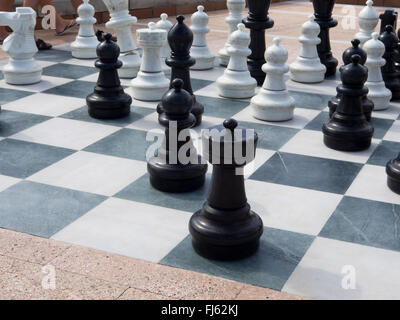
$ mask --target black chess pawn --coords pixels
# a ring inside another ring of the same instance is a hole
[[[113,35],[109,34],[104,35],[105,41],[99,44],[97,48],[97,53],[98,59],[95,63],[95,66],[100,69],[97,83],[92,94],[88,95],[86,99],[88,108],[89,115],[94,118],[103,119],[113,119],[127,116],[130,112],[130,107],[133,99],[127,94],[124,91],[121,85],[117,70],[122,66],[122,62],[118,60],[120,50],[117,44],[113,41],[111,41]]]
[[[360,64],[361,58],[359,55],[353,55],[350,61],[353,61],[340,69],[342,84],[338,86],[337,90],[341,97],[340,102],[337,108],[329,122],[323,125],[324,142],[326,146],[332,149],[346,151],[360,151],[369,148],[370,146],[374,130],[370,122],[367,121],[362,109],[362,97],[368,93],[368,89],[364,85],[368,77],[368,69],[364,66]]]
[[[351,41],[352,46],[347,49],[343,52],[342,58],[344,65],[351,63],[351,58],[354,54],[358,54],[361,57],[360,64],[364,65],[367,59],[367,53],[360,46],[360,40],[355,39]],[[374,108],[374,104],[365,94],[362,99],[363,111],[366,117],[367,121],[370,121],[371,119],[372,112]],[[338,92],[337,95],[331,99],[328,103],[329,111],[330,118],[336,110],[340,102],[340,95]]]
[[[179,78],[183,80],[184,84],[183,89],[187,91],[192,95],[193,103],[191,113],[195,116],[196,120],[195,126],[201,125],[202,117],[204,110],[204,106],[198,102],[193,92],[191,84],[190,72],[189,68],[196,63],[195,59],[190,56],[190,51],[193,41],[193,33],[184,22],[185,17],[181,15],[176,17],[177,22],[170,30],[168,34],[168,40],[171,50],[171,57],[166,59],[166,64],[171,67],[171,79],[170,88],[173,88],[172,83],[174,79]],[[161,102],[157,107],[157,111],[160,115],[163,111]]]
[[[387,9],[389,10],[385,10],[384,13],[380,14],[379,19],[381,20],[380,29],[380,34],[382,34],[384,32],[387,25],[391,25],[393,28],[393,30],[395,30],[397,25],[398,13],[395,11],[391,9]]]
[[[386,166],[387,180],[387,184],[390,189],[394,192],[398,194],[400,194],[400,152],[399,154],[396,158],[389,161]]]
[[[334,58],[331,49],[329,33],[329,29],[338,26],[338,21],[332,18],[332,14],[333,8],[335,4],[335,0],[312,0],[314,9],[315,20],[319,25],[321,29],[319,36],[321,40],[321,42],[317,47],[319,58],[320,56],[321,63],[325,65],[327,69],[325,76],[327,77],[335,75],[338,64],[338,60]]]
[[[207,131],[203,131],[202,137],[203,147],[203,155],[213,166],[211,185],[207,200],[201,209],[192,216],[189,223],[189,230],[192,237],[192,245],[198,254],[209,259],[222,260],[236,260],[252,255],[259,248],[259,240],[263,232],[263,224],[261,218],[251,210],[246,197],[243,173],[243,166],[254,159],[258,137],[254,130],[237,127],[237,122],[233,119],[225,121],[222,125],[211,128]]]
[[[392,93],[392,100],[400,99],[400,73],[397,69],[395,63],[396,63],[396,59],[399,55],[398,46],[398,39],[391,25],[387,25],[385,31],[379,36],[379,40],[383,42],[385,46],[385,52],[383,56],[387,63],[381,68],[384,81],[386,86]]]
[[[190,112],[193,102],[193,98],[187,91],[183,89],[184,84],[181,79],[177,78],[172,81],[173,89],[169,90],[163,97],[161,102],[164,112],[159,115],[159,121],[161,125],[165,127],[165,135],[162,146],[158,151],[158,154],[150,159],[147,166],[150,177],[151,185],[155,188],[162,191],[176,193],[192,191],[199,188],[204,184],[207,165],[196,152],[191,139],[189,128],[193,127],[196,121],[195,116]]]
[[[248,29],[250,29],[250,33],[251,41],[249,47],[252,51],[248,59],[248,67],[251,75],[257,82],[260,87],[264,82],[266,74],[263,72],[262,67],[266,62],[264,56],[266,48],[265,35],[265,30],[273,27],[274,21],[268,17],[268,11],[272,0],[248,0],[248,8],[249,14],[247,18],[243,19],[243,22]]]

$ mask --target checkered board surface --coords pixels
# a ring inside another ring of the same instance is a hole
[[[247,100],[219,99],[214,81],[224,70],[218,67],[210,71],[192,72],[192,85],[199,101],[205,105],[204,122],[196,131],[221,123],[227,118],[234,117],[243,126],[255,129],[260,138],[255,162],[245,169],[247,196],[253,210],[262,217],[265,227],[258,253],[252,257],[238,262],[219,262],[206,260],[195,254],[191,247],[188,225],[191,214],[200,208],[205,200],[210,180],[211,165],[204,188],[188,194],[171,194],[159,192],[150,186],[145,161],[146,150],[152,142],[146,141],[147,130],[160,128],[154,104],[134,100],[131,115],[123,120],[99,121],[88,116],[85,98],[93,89],[98,76],[92,60],[73,60],[68,50],[53,50],[36,55],[44,69],[42,83],[25,86],[11,86],[0,80],[0,204],[0,227],[107,251],[172,266],[196,271],[309,297],[320,298],[400,298],[400,197],[386,187],[385,163],[400,151],[400,104],[393,103],[389,110],[373,113],[375,133],[371,149],[361,152],[338,152],[324,147],[321,126],[328,119],[327,102],[335,93],[336,78],[314,85],[287,83],[297,104],[293,121],[278,123],[269,123],[256,120],[251,116]],[[345,289],[348,277],[355,274],[355,289]],[[129,94],[129,80],[121,80]]]

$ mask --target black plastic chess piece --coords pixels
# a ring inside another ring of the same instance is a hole
[[[111,40],[112,36],[111,34],[105,34],[105,41],[99,44],[97,48],[97,52],[98,60],[96,60],[95,65],[100,70],[99,73],[98,80],[93,93],[87,96],[86,100],[88,108],[89,115],[94,118],[103,119],[113,119],[127,116],[130,112],[130,107],[133,99],[127,94],[124,91],[121,85],[117,70],[122,66],[122,62],[118,60],[120,50],[117,44]]]
[[[312,0],[314,9],[315,20],[319,25],[321,29],[319,36],[321,40],[321,42],[317,47],[319,58],[320,56],[321,63],[325,65],[327,69],[325,76],[327,77],[335,75],[338,64],[338,60],[334,58],[331,49],[329,33],[329,29],[338,26],[338,21],[332,18],[332,14],[333,8],[335,4],[335,0]]]
[[[244,179],[242,174],[243,166],[254,159],[258,137],[255,131],[237,127],[238,123],[233,119],[224,121],[223,125],[214,127],[209,131],[204,131],[202,135],[203,149],[203,155],[213,166],[211,185],[207,200],[201,209],[192,216],[189,223],[189,228],[192,238],[192,245],[198,254],[209,259],[222,260],[234,260],[244,258],[255,253],[259,246],[259,240],[263,232],[263,224],[261,218],[251,210],[246,197]],[[241,155],[244,159],[238,159],[237,154]],[[242,153],[246,149],[246,154]]]
[[[400,153],[396,158],[389,161],[386,166],[387,180],[387,184],[390,189],[394,192],[398,194],[400,194]]]
[[[338,92],[341,96],[340,102],[337,109],[328,123],[324,124],[322,129],[324,136],[324,142],[326,146],[332,149],[346,151],[360,151],[370,147],[374,129],[370,122],[367,121],[362,109],[362,96],[368,93],[368,89],[364,85],[368,77],[368,69],[364,66],[360,64],[361,58],[359,55],[353,55],[350,61],[353,61],[340,69],[342,84],[337,87]]]
[[[383,56],[387,63],[381,68],[384,81],[386,86],[392,93],[392,100],[400,99],[400,73],[397,69],[395,63],[396,59],[399,55],[398,46],[398,39],[391,25],[387,25],[385,31],[379,36],[379,40],[383,42],[385,46],[385,52]]]
[[[360,47],[360,41],[357,39],[351,40],[352,46],[347,49],[343,52],[342,58],[344,65],[351,63],[351,57],[355,54],[357,54],[361,57],[360,64],[364,65],[367,59],[367,52]],[[362,99],[363,111],[366,117],[367,121],[370,121],[371,119],[372,112],[374,108],[374,103],[365,95]],[[328,102],[329,113],[330,118],[336,110],[340,102],[340,95],[339,93]]]
[[[385,10],[384,13],[380,14],[379,19],[381,20],[380,29],[380,34],[382,34],[384,32],[387,25],[391,25],[393,28],[393,30],[396,30],[397,25],[398,13],[395,11],[391,9],[387,9],[389,10]]]
[[[266,49],[265,34],[265,30],[273,27],[274,21],[268,17],[268,11],[270,6],[271,0],[248,0],[249,16],[242,21],[250,31],[251,42],[249,47],[252,52],[248,58],[248,66],[251,76],[256,80],[258,85],[261,86],[264,82],[266,74],[262,70],[262,66],[266,63],[264,55]]]
[[[184,84],[183,89],[187,91],[192,95],[193,103],[191,113],[195,116],[196,120],[195,126],[201,125],[202,117],[204,110],[204,106],[198,102],[193,92],[191,84],[190,72],[189,68],[196,63],[195,59],[190,56],[190,51],[193,41],[193,33],[190,28],[188,28],[184,22],[185,17],[181,15],[176,17],[177,22],[171,29],[168,34],[168,40],[171,50],[171,57],[166,59],[166,64],[171,67],[171,79],[170,88],[173,88],[172,83],[174,79],[179,78],[183,80]],[[160,115],[163,111],[161,102],[157,107],[157,111]]]
[[[173,89],[169,90],[163,97],[161,102],[164,112],[159,115],[159,121],[161,125],[165,127],[165,135],[162,146],[158,151],[158,154],[150,159],[147,166],[150,177],[151,185],[155,188],[162,191],[176,193],[192,191],[199,188],[204,184],[207,168],[207,164],[202,162],[201,158],[197,153],[193,145],[190,135],[189,128],[193,127],[196,121],[195,116],[190,112],[193,102],[193,98],[187,91],[183,89],[184,84],[181,79],[177,78],[172,81]]]

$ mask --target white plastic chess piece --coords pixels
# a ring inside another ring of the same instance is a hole
[[[219,58],[219,64],[226,67],[228,65],[230,57],[227,51],[229,44],[229,37],[233,32],[237,30],[237,25],[242,22],[243,18],[242,14],[245,7],[245,0],[227,0],[227,7],[229,11],[228,17],[226,17],[225,21],[229,26],[230,30],[228,40],[225,44],[224,48],[223,48],[218,52]]]
[[[245,30],[245,25],[241,23],[237,25],[238,30],[233,32],[230,36],[230,45],[227,50],[227,51],[230,56],[230,60],[226,70],[225,70],[223,75],[216,80],[216,81],[220,96],[228,98],[249,98],[254,96],[257,83],[255,79],[251,77],[247,64],[247,57],[251,54],[251,50],[249,49],[250,39],[250,35]]]
[[[207,45],[206,38],[206,34],[210,31],[207,26],[209,21],[209,17],[204,11],[204,6],[199,5],[197,8],[198,11],[194,13],[191,17],[191,23],[192,23],[190,28],[194,34],[192,47],[191,48],[191,55],[196,61],[195,65],[192,66],[191,69],[196,70],[205,70],[212,69],[214,65],[215,56],[211,53]]]
[[[301,53],[297,58],[290,66],[290,76],[292,80],[302,83],[315,83],[322,82],[325,77],[326,67],[321,62],[317,50],[317,45],[322,41],[318,36],[320,32],[320,27],[315,21],[314,15],[311,15],[306,23],[303,24],[302,29],[302,34],[299,40],[302,45]]]
[[[0,26],[8,26],[14,31],[4,40],[2,48],[4,52],[8,54],[10,58],[8,64],[4,66],[3,71],[6,82],[10,84],[23,85],[40,82],[42,73],[42,68],[33,58],[38,50],[34,38],[34,31],[36,23],[36,13],[31,7],[17,7],[15,12],[0,12]]]
[[[382,57],[385,52],[385,46],[379,39],[379,34],[375,32],[372,35],[372,39],[367,41],[364,45],[364,49],[367,53],[367,60],[365,65],[368,69],[368,79],[365,85],[366,85],[369,90],[368,97],[374,104],[374,110],[382,110],[387,109],[390,105],[390,101],[392,97],[392,92],[386,87],[382,77],[381,69],[386,63],[385,59]]]
[[[365,7],[361,10],[358,17],[358,21],[360,30],[355,36],[355,38],[359,39],[361,43],[360,42],[360,47],[363,47],[364,43],[372,38],[372,33],[374,32],[377,25],[379,21],[379,16],[377,12],[373,6],[373,0],[368,0]]]
[[[93,6],[89,4],[89,0],[83,0],[83,3],[78,7],[78,11],[79,17],[75,20],[80,26],[78,34],[75,41],[71,45],[72,56],[76,58],[82,59],[86,59],[97,58],[96,49],[99,43],[97,37],[95,36],[93,26],[96,22],[96,18],[94,18],[95,10]]]
[[[167,77],[170,77],[171,73],[171,67],[170,67],[166,64],[165,60],[170,57],[171,53],[171,49],[167,40],[167,38],[161,50],[161,55],[160,53],[161,59],[161,63],[162,69],[164,73]],[[166,13],[162,13],[160,17],[161,19],[156,24],[157,29],[162,29],[166,31],[168,35],[168,33],[173,26],[173,24],[168,20],[168,16]]]
[[[262,68],[266,75],[265,81],[259,93],[251,99],[251,108],[254,117],[261,120],[272,121],[284,121],[292,119],[295,106],[295,100],[290,96],[285,84],[284,75],[289,69],[286,63],[288,57],[288,53],[286,49],[280,45],[280,38],[276,37],[273,41],[274,44],[267,49],[265,54],[265,58],[267,62]]]
[[[138,100],[149,101],[156,101],[161,100],[162,96],[168,90],[170,81],[166,78],[164,73],[162,72],[160,56],[160,51],[167,37],[167,32],[162,29],[157,29],[154,22],[148,23],[149,29],[137,29],[137,35],[138,43],[142,46],[143,50],[142,62],[141,65],[140,70],[136,78],[132,80],[131,84],[134,98]]]
[[[123,63],[122,67],[118,71],[120,78],[135,78],[140,68],[141,61],[139,53],[137,52],[137,48],[132,35],[131,28],[132,25],[137,22],[137,18],[129,14],[129,0],[102,0],[107,7],[110,14],[110,20],[106,23],[106,27],[109,28],[114,29],[117,35],[117,42],[120,48],[120,53],[119,60]]]

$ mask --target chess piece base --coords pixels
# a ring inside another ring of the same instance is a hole
[[[190,50],[191,50],[191,57],[193,57],[196,61],[196,63],[189,69],[193,70],[208,70],[213,68],[214,66],[215,56],[209,51],[208,47],[204,46],[205,47],[200,47],[192,46]]]
[[[291,80],[301,83],[318,83],[324,81],[326,69],[324,65],[321,64],[319,59],[309,59],[301,57],[298,57],[296,61],[290,65],[290,74]]]
[[[387,109],[390,105],[390,101],[392,97],[392,94],[390,90],[386,88],[383,82],[367,82],[366,85],[367,86],[369,90],[368,97],[374,104],[374,110],[383,110]]]
[[[344,151],[360,151],[368,149],[370,147],[373,134],[374,130],[370,124],[359,130],[353,130],[349,127],[341,126],[335,123],[331,126],[329,122],[328,124],[323,125],[324,140],[324,144],[328,147],[335,150]]]
[[[260,120],[269,121],[286,121],[292,119],[295,107],[295,101],[289,94],[287,90],[279,91],[272,91],[261,88],[260,92],[255,96],[251,100],[251,106],[252,112],[254,117]]]
[[[189,192],[198,189],[204,185],[205,179],[205,175],[207,171],[207,164],[202,164],[200,155],[198,158],[198,164],[189,164],[185,165],[175,164],[167,164],[164,160],[157,157],[154,157],[150,159],[147,166],[150,177],[150,182],[153,187],[163,192],[178,193]]]
[[[396,71],[396,73],[388,75],[387,74],[383,74],[383,76],[385,83],[386,88],[388,88],[392,93],[392,99],[390,100],[399,100],[400,98],[400,73],[397,73]]]
[[[76,40],[71,44],[71,52],[73,57],[79,59],[92,59],[97,58],[97,56],[96,49],[99,43],[99,42],[95,36],[89,37],[84,37],[78,36]]]
[[[132,100],[130,96],[125,93],[117,97],[115,95],[111,95],[107,97],[102,96],[95,92],[87,96],[87,102],[89,115],[94,118],[101,119],[112,119],[121,118],[127,116],[130,112],[130,107]]]
[[[388,162],[386,166],[387,180],[387,184],[390,189],[394,192],[398,194],[400,194],[400,164],[397,158]]]
[[[138,100],[147,101],[157,101],[161,100],[162,96],[166,93],[169,87],[169,81],[165,76],[163,72],[147,73],[148,72],[139,71],[137,77],[131,81],[131,85],[133,93],[133,97]]]
[[[237,210],[232,211],[220,210],[212,207],[206,202],[201,210],[197,211],[191,218],[189,224],[189,230],[191,234],[193,247],[198,254],[208,259],[221,260],[225,261],[242,259],[252,255],[256,252],[259,247],[259,240],[263,232],[263,224],[261,218],[251,210],[249,204]]]
[[[217,84],[220,96],[227,98],[241,99],[250,98],[254,96],[257,85],[256,80],[251,77],[249,71],[234,71],[226,69],[223,76],[222,76],[217,79]]]
[[[122,62],[122,66],[118,71],[119,77],[125,79],[131,79],[136,77],[139,71],[141,63],[139,54],[136,52],[131,52],[129,53],[121,53],[121,54],[118,59]]]
[[[3,71],[4,76],[6,83],[16,85],[23,85],[34,84],[40,82],[42,73],[42,68],[33,58],[25,59],[14,59],[10,58],[8,64],[4,66]]]

